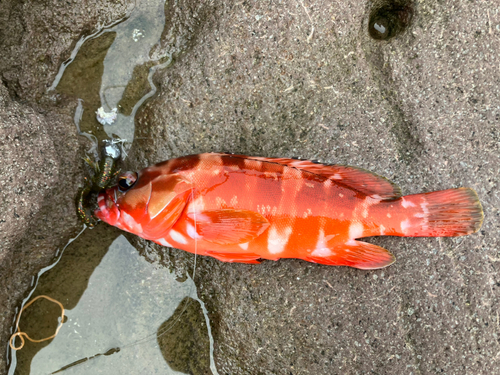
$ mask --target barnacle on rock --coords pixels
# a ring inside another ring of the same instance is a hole
[[[103,125],[112,125],[115,121],[117,117],[117,108],[113,108],[110,112],[105,112],[104,108],[100,107],[96,112],[96,117],[99,123]]]

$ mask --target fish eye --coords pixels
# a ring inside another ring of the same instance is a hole
[[[138,178],[138,176],[136,172],[125,172],[118,177],[118,187],[119,191],[123,193],[133,187],[136,182]]]

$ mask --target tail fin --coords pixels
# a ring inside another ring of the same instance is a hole
[[[446,237],[467,235],[478,231],[482,224],[484,217],[483,211],[476,192],[472,189],[468,188],[459,188],[427,193],[412,195],[403,197],[402,207],[412,207],[414,212],[412,220],[408,220],[406,225],[401,225],[404,236],[425,237],[423,236],[438,237]],[[414,222],[414,218],[418,219],[418,222]]]

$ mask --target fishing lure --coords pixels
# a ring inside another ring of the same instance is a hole
[[[116,144],[112,141],[105,141],[105,145],[102,151],[102,156],[98,164],[94,163],[87,157],[83,160],[94,170],[94,175],[92,179],[85,178],[85,182],[84,187],[78,192],[76,205],[77,209],[77,213],[83,223],[91,227],[95,226],[97,219],[89,205],[89,201],[92,195],[108,187],[116,176],[121,171],[117,170],[116,163],[121,154],[120,150]]]
[[[399,188],[388,180],[365,170],[349,166],[316,164],[310,161],[281,158],[268,158],[226,154],[208,153],[172,159],[146,168],[139,172],[127,172],[118,176],[118,184],[100,193],[97,199],[99,207],[94,215],[107,223],[162,245],[181,249],[200,254],[228,262],[258,263],[262,259],[296,258],[328,265],[341,265],[364,269],[376,269],[388,266],[396,260],[385,248],[358,240],[363,237],[376,236],[441,237],[466,235],[478,231],[483,221],[483,211],[476,192],[468,187],[406,196],[402,196]]]

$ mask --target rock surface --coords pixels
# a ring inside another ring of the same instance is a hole
[[[136,138],[127,163],[134,169],[172,157],[199,152],[225,151],[264,156],[294,156],[362,167],[395,181],[405,194],[464,186],[477,190],[486,215],[482,230],[475,235],[451,239],[376,238],[369,240],[392,251],[399,261],[387,269],[368,272],[288,260],[257,265],[225,264],[209,258],[198,259],[197,280],[200,295],[209,310],[215,343],[215,360],[220,374],[428,374],[491,374],[500,372],[499,314],[500,208],[499,181],[500,149],[500,76],[498,51],[500,47],[500,15],[494,0],[478,4],[467,1],[421,1],[415,4],[413,20],[408,30],[387,42],[372,40],[367,33],[368,17],[376,2],[287,0],[280,2],[239,2],[217,1],[210,3],[180,2],[168,9],[185,26],[171,29],[180,34],[173,42],[169,33],[164,33],[162,48],[169,49],[169,40],[178,47],[173,66],[156,74],[159,94],[142,108],[136,120]],[[54,149],[48,156],[59,173],[49,177],[36,163],[23,164],[41,187],[45,181],[50,197],[34,188],[27,194],[40,206],[14,204],[22,222],[32,226],[41,219],[30,219],[30,207],[42,214],[56,196],[68,211],[76,192],[74,171],[81,164],[74,154],[76,135],[69,130],[58,134],[52,124],[70,124],[69,110],[41,114],[24,104],[10,102],[4,91],[0,117],[8,125],[18,121],[5,113],[32,113],[51,139],[47,140],[42,130],[27,145],[37,150]],[[78,36],[96,26],[99,13],[107,20],[118,18],[119,3],[110,10],[98,6],[88,15],[78,15],[79,6],[73,4],[75,29],[58,41],[63,26],[50,34],[43,28],[37,29],[42,46],[57,45],[56,61],[48,65],[30,50],[30,27],[20,26],[16,17],[6,19],[19,30],[19,39],[0,61],[0,73],[12,96],[32,102],[40,96]],[[49,259],[48,255],[36,260],[18,243],[2,250],[2,267],[13,275],[1,280],[10,287],[7,314],[2,316],[2,341],[7,335],[14,309],[36,267]],[[60,230],[72,231],[76,222],[69,212],[57,215]],[[47,241],[61,242],[64,234],[44,231]],[[9,189],[25,187],[22,175]],[[17,156],[1,157],[14,167]],[[15,195],[1,188],[10,203]],[[203,15],[198,18],[184,17],[191,12]],[[33,23],[26,14],[21,25]],[[21,7],[12,1],[2,7]],[[13,227],[11,215],[4,225]],[[11,267],[8,259],[15,259],[18,263]],[[179,250],[177,257],[189,257]],[[60,12],[70,12],[65,4]],[[32,234],[25,239],[36,242]]]
[[[0,374],[5,373],[7,363],[5,355],[16,311],[38,271],[52,261],[54,256],[81,227],[75,215],[74,199],[83,180],[84,170],[81,159],[83,148],[73,123],[74,103],[58,107],[56,112],[51,99],[45,95],[46,88],[52,83],[62,62],[69,57],[72,47],[83,33],[88,33],[101,25],[120,18],[126,11],[126,6],[120,2],[110,4],[95,2],[86,2],[88,8],[65,2],[64,7],[57,1],[44,1],[31,3],[9,0],[0,3],[0,127],[0,303],[2,309],[0,316],[0,340],[4,349],[0,361]]]

